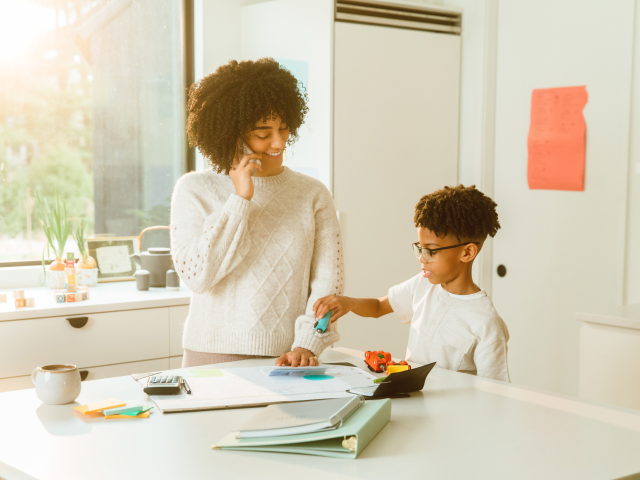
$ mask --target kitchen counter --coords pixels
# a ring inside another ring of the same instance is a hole
[[[586,322],[640,330],[640,304],[611,307],[590,312],[576,312],[576,318],[577,320]]]
[[[589,312],[576,312],[576,319],[582,322],[580,329],[579,385],[579,396],[582,398],[640,410],[640,348],[640,304],[597,309]]]
[[[186,305],[190,303],[191,292],[187,287],[181,286],[179,291],[171,291],[164,288],[151,288],[147,291],[137,291],[135,282],[127,281],[123,282],[100,283],[95,287],[90,287],[90,299],[81,302],[61,303],[55,303],[54,290],[44,287],[23,289],[26,297],[33,297],[35,301],[35,307],[15,308],[12,290],[0,290],[0,294],[7,293],[7,303],[0,303],[0,322],[59,316],[106,312]]]

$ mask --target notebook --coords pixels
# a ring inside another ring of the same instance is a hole
[[[366,447],[390,420],[391,406],[391,399],[367,401],[351,415],[336,429],[304,434],[272,437],[248,438],[237,438],[238,432],[232,432],[210,448],[214,449],[256,451],[305,454],[348,459],[355,459]]]
[[[237,438],[251,438],[302,434],[337,428],[345,419],[359,408],[364,402],[364,398],[360,396],[354,396],[345,398],[278,404],[268,406],[253,417],[240,428]]]

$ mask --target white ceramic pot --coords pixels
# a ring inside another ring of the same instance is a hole
[[[54,271],[47,269],[46,272],[46,283],[49,288],[54,289],[65,289],[65,271]]]
[[[79,371],[75,365],[46,365],[35,368],[31,375],[32,382],[34,383],[36,394],[43,403],[53,405],[67,404],[72,402],[79,396],[81,389],[81,379]]]
[[[82,286],[94,287],[97,285],[98,277],[98,269],[96,268],[88,269],[76,268],[76,279],[77,285]]]

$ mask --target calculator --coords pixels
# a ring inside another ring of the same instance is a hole
[[[147,385],[143,390],[146,393],[150,395],[168,395],[180,393],[182,385],[182,377],[175,375],[154,375],[148,380]]]

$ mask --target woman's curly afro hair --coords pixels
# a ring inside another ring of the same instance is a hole
[[[187,108],[188,112],[187,129],[189,144],[198,148],[216,172],[228,172],[236,152],[238,139],[247,135],[257,122],[261,120],[266,121],[278,115],[289,129],[290,134],[288,144],[294,143],[298,137],[298,131],[308,111],[306,92],[300,90],[295,77],[271,58],[263,58],[256,61],[245,61],[239,62],[232,60],[190,87]]]
[[[475,184],[466,188],[462,184],[455,187],[447,187],[422,197],[416,206],[414,220],[416,227],[426,228],[440,237],[446,236],[450,233],[457,237],[458,241],[475,240],[483,240],[488,236],[494,237],[500,227],[496,210],[497,204],[491,199],[475,188]]]

